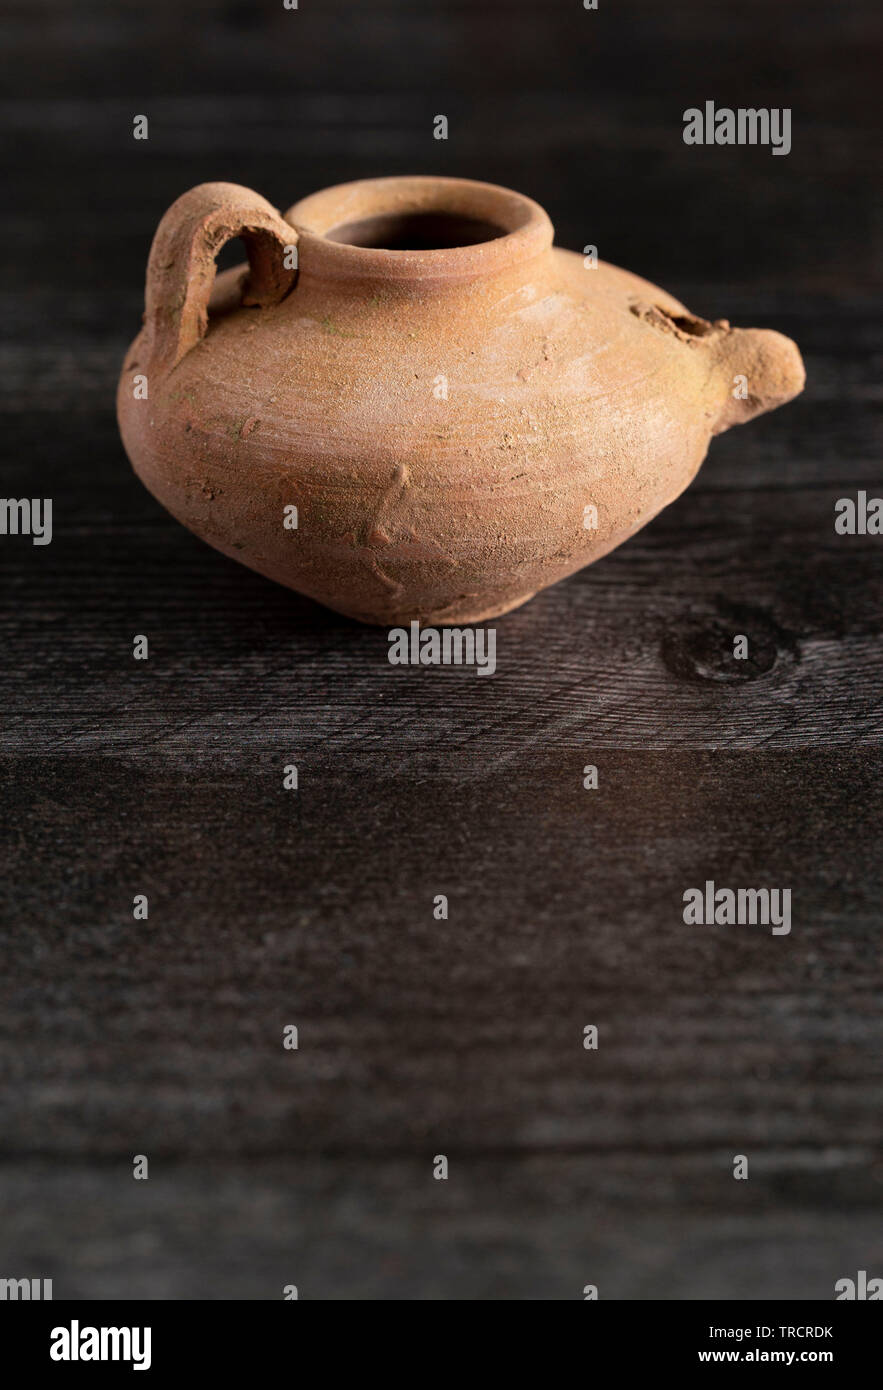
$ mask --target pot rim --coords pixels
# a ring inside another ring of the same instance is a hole
[[[330,187],[301,199],[285,211],[283,218],[299,232],[301,271],[315,271],[325,276],[401,280],[458,280],[496,273],[545,253],[552,245],[555,230],[545,210],[531,198],[501,186],[459,178],[414,175],[360,180]],[[464,245],[434,249],[396,249],[358,245],[329,239],[328,234],[337,228],[375,217],[435,213],[489,223],[500,229],[500,236]]]

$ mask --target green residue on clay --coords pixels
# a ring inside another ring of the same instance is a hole
[[[333,322],[329,315],[325,315],[321,321],[321,325],[325,331],[332,335],[347,338],[355,337],[356,335],[340,328]]]

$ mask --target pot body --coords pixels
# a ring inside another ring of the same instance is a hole
[[[803,386],[802,363],[794,345],[774,332],[737,330],[696,319],[675,299],[627,272],[552,247],[552,226],[536,203],[492,186],[445,179],[389,179],[342,186],[304,200],[281,218],[261,198],[234,185],[204,185],[179,199],[161,224],[150,259],[145,327],[129,351],[118,388],[118,416],[126,451],[143,482],[176,518],[224,553],[345,615],[376,624],[475,622],[501,614],[620,544],[686,488],[704,458],[712,434],[789,398]],[[219,275],[208,303],[217,249],[237,233],[249,248],[250,266]],[[471,236],[485,238],[463,245],[434,245]]]

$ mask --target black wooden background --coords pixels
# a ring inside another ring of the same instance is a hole
[[[882,1271],[881,1013],[881,538],[834,535],[834,501],[861,488],[879,493],[880,305],[877,131],[881,16],[876,2],[602,0],[596,13],[574,0],[401,0],[222,3],[217,0],[6,0],[0,34],[7,67],[0,130],[8,177],[0,307],[3,494],[54,498],[52,546],[0,538],[4,808],[0,1142],[0,1277],[53,1277],[56,1298],[281,1298],[284,1284],[324,1299],[574,1299],[592,1282],[603,1298],[831,1298],[836,1278]],[[498,622],[498,675],[390,668],[384,633],[350,624],[234,565],[176,526],[133,478],[117,436],[112,399],[122,355],[140,320],[144,266],[155,223],[179,192],[208,178],[246,182],[279,206],[335,181],[396,172],[452,173],[515,186],[547,207],[562,245],[585,246],[662,284],[702,315],[785,330],[804,350],[809,387],[798,403],[717,441],[694,487],[622,550]],[[705,881],[792,888],[793,932],[683,926],[682,891]],[[793,150],[684,147],[681,112],[703,102],[793,109]],[[282,791],[282,766],[299,765],[300,791]],[[149,635],[150,661],[132,661],[134,634]],[[749,636],[750,660],[732,660],[733,634]],[[149,895],[149,921],[132,920],[134,894]],[[134,1155],[149,1156],[150,1181],[132,1180]],[[449,921],[432,919],[435,894],[450,896]],[[131,139],[138,113],[150,117],[149,141]],[[281,1048],[287,1023],[299,1026],[299,1051]],[[581,1047],[588,1023],[601,1029],[597,1053]],[[582,789],[587,763],[599,767],[599,791]],[[749,1157],[749,1181],[732,1179],[737,1153]],[[446,144],[431,135],[437,113],[451,122]],[[433,1155],[444,1153],[451,1176],[433,1180]]]

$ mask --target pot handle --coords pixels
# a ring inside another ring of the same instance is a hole
[[[208,304],[215,276],[215,260],[221,248],[232,238],[241,237],[248,253],[249,272],[243,284],[242,305],[266,307],[278,303],[292,289],[295,279],[297,233],[264,198],[246,187],[222,182],[203,183],[179,197],[162,217],[154,237],[148,261],[145,296],[145,323],[150,361],[163,370],[172,370],[206,333],[208,324]]]

